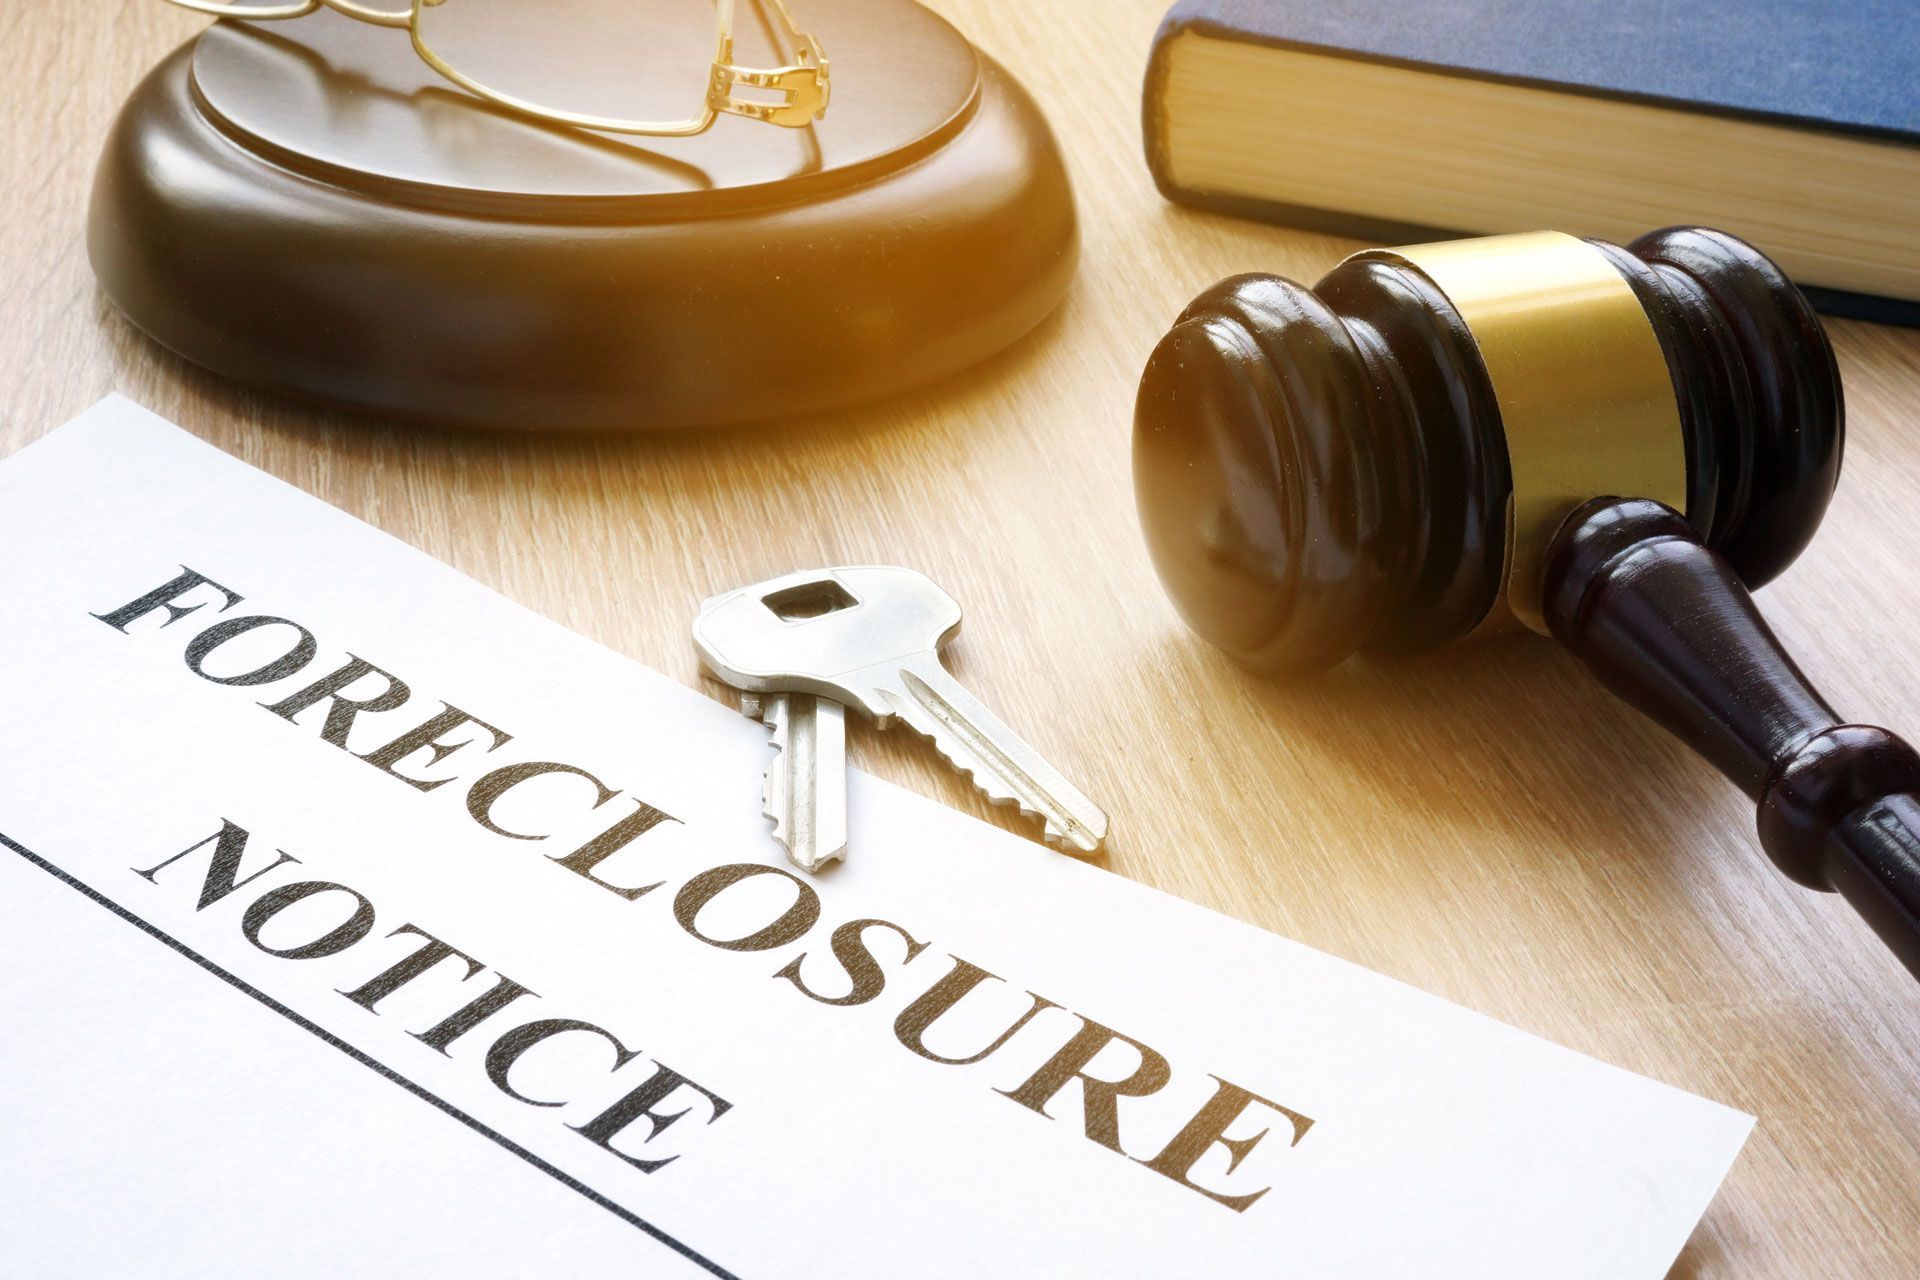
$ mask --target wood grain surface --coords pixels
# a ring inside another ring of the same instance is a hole
[[[691,611],[710,591],[820,562],[891,561],[927,570],[968,606],[955,669],[1115,815],[1111,869],[1392,975],[1549,1038],[1757,1114],[1756,1133],[1673,1274],[1694,1279],[1920,1276],[1920,990],[1840,901],[1791,887],[1758,854],[1747,801],[1538,639],[1500,640],[1405,666],[1351,665],[1311,685],[1281,689],[1246,676],[1186,634],[1159,592],[1135,526],[1129,467],[1131,397],[1146,352],[1190,295],[1224,274],[1258,268],[1312,280],[1356,245],[1169,207],[1155,193],[1139,153],[1138,85],[1161,0],[936,0],[935,7],[1022,78],[1052,118],[1077,185],[1085,239],[1081,272],[1063,308],[1018,346],[979,369],[904,398],[791,426],[700,435],[562,439],[422,433],[266,399],[207,376],[145,340],[99,294],[86,262],[82,228],[93,161],[118,102],[144,71],[203,21],[155,0],[22,0],[0,7],[5,215],[0,221],[0,451],[9,452],[117,390],[221,447],[421,547],[518,601],[666,673],[703,687],[686,634]],[[1760,599],[1782,637],[1845,715],[1920,732],[1920,412],[1920,332],[1833,322],[1851,412],[1846,467],[1836,503],[1811,551]],[[978,804],[918,740],[856,732],[855,764],[1016,831],[1025,825]],[[1152,965],[1152,955],[1115,951],[1115,966]]]

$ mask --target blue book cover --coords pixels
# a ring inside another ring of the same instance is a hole
[[[1746,0],[1720,5],[1668,0],[1338,0],[1182,0],[1168,15],[1166,28],[1202,26],[1218,34],[1538,85],[1758,117],[1920,143],[1920,4],[1912,0]]]
[[[1147,77],[1145,108],[1147,156],[1163,189],[1174,199],[1376,239],[1405,238],[1391,233],[1467,230],[1355,217],[1336,209],[1295,208],[1226,194],[1181,189],[1167,171],[1160,97],[1166,77],[1166,50],[1182,32],[1439,73],[1920,147],[1920,0],[1752,0],[1720,5],[1659,0],[1426,0],[1182,0],[1169,13],[1157,38]],[[1811,290],[1828,309],[1911,323],[1920,318],[1920,303]],[[1920,180],[1911,203],[1920,209]]]

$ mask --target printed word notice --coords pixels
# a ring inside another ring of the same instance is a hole
[[[1074,861],[863,775],[851,780],[851,862],[815,880],[790,871],[759,812],[765,730],[718,704],[529,613],[442,565],[115,398],[0,465],[0,992],[7,1030],[0,1040],[0,1274],[891,1277],[1081,1276],[1656,1280],[1665,1274],[1747,1136],[1749,1117],[1566,1050],[1380,976]]]

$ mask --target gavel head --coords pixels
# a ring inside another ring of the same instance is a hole
[[[1195,299],[1155,349],[1139,387],[1134,440],[1135,482],[1143,527],[1160,579],[1192,628],[1248,667],[1288,676],[1328,668],[1355,652],[1406,653],[1429,650],[1514,620],[1541,631],[1546,550],[1569,513],[1594,497],[1654,498],[1679,511],[1752,588],[1772,578],[1802,550],[1820,521],[1839,473],[1844,420],[1837,369],[1818,316],[1773,262],[1736,237],[1696,227],[1651,232],[1626,247],[1546,232],[1365,252],[1343,262],[1311,289],[1267,274],[1230,277]]]

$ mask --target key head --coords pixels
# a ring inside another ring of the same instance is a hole
[[[894,566],[846,566],[798,572],[715,596],[704,602],[693,626],[694,641],[708,670],[731,686],[745,692],[798,692],[829,698],[885,722],[893,713],[861,673],[878,668],[889,673],[910,657],[937,652],[958,630],[963,616],[958,602],[922,574]]]

